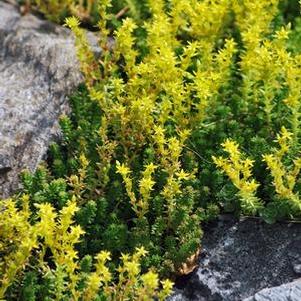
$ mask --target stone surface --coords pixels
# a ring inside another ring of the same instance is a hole
[[[189,279],[179,280],[177,284],[178,289],[170,300],[177,301],[184,300],[194,301],[198,300],[203,301],[240,301],[254,295],[261,290],[266,288],[279,286],[285,283],[292,282],[300,277],[295,270],[301,259],[301,224],[295,224],[281,223],[270,225],[264,223],[256,219],[247,219],[238,221],[229,216],[222,216],[218,221],[206,226],[204,238],[202,242],[202,252],[199,261],[199,268],[188,277]],[[290,301],[290,299],[278,299]],[[249,299],[253,301],[258,299]]]
[[[268,288],[261,291],[257,293],[253,296],[244,300],[245,301],[300,301],[301,299],[301,280],[299,280],[291,283],[282,285],[278,287]]]
[[[45,155],[50,141],[54,138],[58,131],[58,119],[61,114],[68,112],[66,95],[70,94],[82,80],[74,46],[74,41],[69,30],[38,18],[32,15],[21,16],[17,9],[12,5],[0,1],[0,125],[0,197],[6,197],[18,188],[19,183],[18,178],[19,172],[24,169],[34,170]]]
[[[295,264],[293,267],[295,273],[301,275],[301,264]]]

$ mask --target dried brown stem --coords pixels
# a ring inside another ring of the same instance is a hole
[[[125,7],[122,9],[115,15],[116,19],[118,19],[122,17],[122,16],[128,12],[129,8],[127,5],[126,7]]]

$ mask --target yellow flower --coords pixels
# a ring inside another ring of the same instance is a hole
[[[117,173],[121,174],[124,178],[125,177],[132,172],[130,170],[125,164],[120,164],[119,161],[116,161],[116,163]]]
[[[149,271],[149,272],[141,276],[141,279],[145,287],[149,288],[151,290],[155,290],[158,286],[159,282],[158,275],[155,273],[151,271]]]
[[[154,173],[154,171],[159,167],[155,165],[151,162],[152,163],[150,163],[147,165],[146,166],[145,171],[150,174]]]
[[[80,22],[78,18],[73,16],[71,17],[69,17],[65,19],[65,25],[69,27],[71,29],[72,29],[76,28],[80,26]]]
[[[148,254],[148,250],[147,252],[143,246],[139,247],[136,248],[136,252],[139,258],[140,257],[142,257],[140,256],[144,257]]]
[[[189,173],[184,172],[184,171],[182,168],[179,173],[178,171],[176,174],[177,175],[179,180],[181,181],[182,180],[189,180],[190,176]]]
[[[130,255],[128,254],[123,254],[122,252],[121,256],[121,260],[124,262],[126,262],[130,260]]]
[[[163,287],[163,291],[166,292],[167,296],[168,295],[171,293],[173,286],[173,282],[171,282],[171,281],[167,279],[168,280],[165,280],[161,281],[162,287]]]
[[[237,194],[241,200],[241,208],[247,213],[255,214],[258,209],[261,208],[261,203],[259,199],[255,196],[257,189],[259,185],[254,179],[250,179],[252,176],[252,169],[254,161],[248,158],[244,159],[243,160],[242,155],[239,150],[239,145],[235,142],[229,139],[227,139],[222,145],[224,150],[228,152],[229,156],[228,158],[218,157],[220,158],[212,157],[214,162],[230,179],[235,187],[239,190]]]
[[[227,139],[223,144],[222,142],[222,146],[229,154],[234,155],[238,154],[239,153],[238,148],[238,144],[235,142],[229,139]]]
[[[89,164],[89,162],[84,154],[81,154],[79,159],[80,159],[81,166],[84,168],[86,168]]]
[[[289,26],[285,27],[287,28],[283,27],[278,31],[276,32],[275,37],[280,40],[287,40],[289,37],[289,32],[290,34],[289,27],[290,29],[290,24],[287,25]]]
[[[128,261],[130,262],[125,262],[124,265],[125,270],[128,272],[131,277],[138,275],[140,271],[140,264],[138,262],[132,261]]]
[[[79,211],[79,206],[78,208],[76,202],[73,201],[75,200],[72,201],[68,201],[67,206],[63,207],[60,213],[62,217],[63,216],[68,216],[72,217],[75,213]]]
[[[101,251],[96,257],[97,260],[101,262],[105,262],[111,260],[111,253],[107,251]]]
[[[288,141],[292,139],[292,135],[294,135],[290,132],[283,126],[281,129],[281,130],[280,134],[277,134],[277,142],[281,145],[285,141],[289,140]]]
[[[153,190],[153,187],[155,183],[155,181],[154,181],[150,178],[143,178],[139,181],[139,185],[141,194],[143,194],[152,190]]]

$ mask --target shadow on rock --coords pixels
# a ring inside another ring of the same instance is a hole
[[[301,224],[281,223],[269,225],[257,219],[244,219],[239,221],[229,215],[223,215],[216,221],[205,226],[205,234],[202,244],[202,251],[199,260],[199,267],[190,275],[178,280],[176,284],[177,288],[174,295],[169,299],[175,301],[179,300],[204,301],[241,301],[256,294],[263,289],[276,287],[280,299],[247,299],[254,301],[277,300],[282,301],[301,300],[301,292],[296,285],[300,285],[298,281],[288,285],[289,289],[294,289],[296,293],[300,292],[299,299],[291,299],[287,297],[286,286],[277,287],[295,280],[301,277]]]

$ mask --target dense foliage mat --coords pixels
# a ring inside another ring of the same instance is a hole
[[[75,33],[78,56],[86,82],[71,99],[72,115],[61,117],[62,141],[51,146],[49,161],[33,175],[27,172],[23,174],[24,190],[12,200],[3,201],[4,220],[1,225],[1,270],[2,295],[14,300],[20,288],[33,294],[32,299],[41,298],[39,288],[57,283],[56,300],[94,300],[96,295],[107,300],[135,300],[148,300],[157,294],[161,299],[169,293],[171,284],[166,280],[160,293],[157,273],[163,277],[189,272],[192,258],[198,253],[202,232],[199,224],[214,217],[222,210],[249,215],[258,215],[270,223],[283,219],[299,219],[301,214],[300,183],[299,173],[301,168],[300,147],[301,39],[300,9],[297,1],[260,0],[202,0],[153,0],[114,4],[107,0],[98,2],[97,13],[101,54],[95,57],[77,17],[66,18],[66,24]],[[104,250],[110,251],[112,271],[117,265],[122,281],[114,272],[104,281],[104,266],[109,256]],[[96,258],[96,264],[89,275],[80,263],[86,261],[88,255]],[[131,292],[121,293],[125,277],[130,284]],[[13,272],[7,261],[20,255]],[[50,7],[36,1],[43,11],[52,14]],[[115,16],[126,4],[131,9],[121,15]],[[23,237],[27,237],[30,245],[22,246]],[[93,281],[93,297],[87,297]],[[24,220],[24,226],[17,223],[18,219]],[[127,261],[133,262],[131,267],[126,268]],[[133,254],[120,257],[120,252]],[[140,268],[145,275],[139,276]],[[64,213],[69,217],[64,222]],[[100,257],[102,266],[98,267]]]
[[[20,6],[22,12],[26,13],[31,11],[41,14],[48,19],[58,23],[64,23],[65,18],[73,15],[80,19],[83,25],[87,27],[91,30],[95,30],[95,26],[100,18],[99,9],[98,11],[99,3],[104,1],[92,0],[17,0],[17,2]],[[129,16],[133,17],[138,22],[142,22],[142,20],[150,15],[147,3],[145,0],[113,0],[107,8],[108,12],[111,14],[110,27],[116,27],[120,26],[122,18]]]

